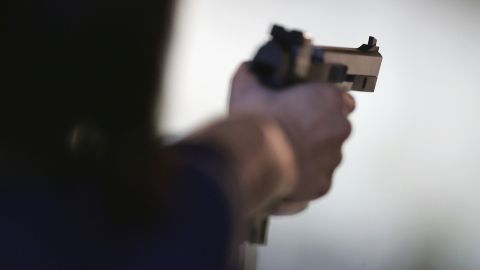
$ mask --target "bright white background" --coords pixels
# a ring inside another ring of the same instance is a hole
[[[301,215],[274,219],[271,225],[269,245],[260,251],[259,269],[279,270],[288,269],[342,270],[357,269],[386,270],[480,270],[480,152],[480,97],[479,80],[480,2],[460,0],[422,2],[418,0],[401,1],[339,0],[332,1],[228,0],[184,0],[179,3],[166,83],[161,128],[163,133],[182,135],[210,120],[225,115],[230,77],[240,62],[251,57],[257,48],[266,38],[270,25],[275,22],[312,32],[317,44],[354,47],[366,42],[369,35],[377,37],[384,58],[375,94],[354,93],[359,107],[352,116],[354,132],[344,148],[345,160],[336,173],[332,191]]]

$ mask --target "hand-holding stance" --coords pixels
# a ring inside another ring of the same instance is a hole
[[[355,105],[352,97],[329,84],[317,83],[309,83],[275,91],[260,85],[256,78],[248,70],[247,65],[242,65],[237,72],[233,80],[230,104],[230,114],[234,116],[241,115],[255,115],[259,117],[269,118],[276,122],[289,139],[289,145],[293,151],[295,163],[295,183],[289,193],[285,197],[284,204],[278,207],[279,212],[294,210],[306,205],[308,201],[324,195],[329,189],[333,172],[341,160],[341,146],[350,133],[351,128],[347,118],[348,114],[353,111]]]
[[[262,86],[244,63],[238,70],[233,79],[230,100],[230,117],[198,132],[189,138],[196,141],[213,140],[220,142],[236,160],[236,168],[239,184],[236,191],[243,193],[243,208],[247,216],[258,211],[268,211],[274,214],[292,214],[300,211],[307,207],[309,201],[324,195],[329,190],[333,173],[341,160],[341,146],[352,130],[347,117],[353,110],[356,104],[351,96],[329,84],[319,83],[306,83],[275,91]]]

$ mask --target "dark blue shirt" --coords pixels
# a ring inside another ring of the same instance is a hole
[[[49,179],[16,172],[0,172],[0,269],[199,269],[226,269],[231,233],[231,212],[224,194],[218,184],[219,179],[196,166],[187,166],[181,168],[171,185],[169,191],[173,195],[168,214],[158,212],[159,218],[140,229],[132,228],[113,229],[112,225],[105,222],[102,204],[102,195],[95,181],[66,181],[53,185]],[[191,162],[209,160],[209,164],[215,165],[216,155],[204,150],[189,149],[187,155]]]

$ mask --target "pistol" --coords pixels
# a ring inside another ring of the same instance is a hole
[[[288,30],[278,25],[273,25],[270,34],[271,38],[259,49],[253,59],[249,64],[250,71],[258,78],[261,83],[267,86],[273,91],[281,91],[292,85],[305,82],[323,82],[335,84],[342,90],[353,90],[367,92],[374,92],[383,56],[379,53],[379,47],[375,38],[370,36],[367,43],[355,48],[351,48],[324,46],[315,46],[309,34],[296,30]],[[255,269],[256,259],[255,244],[266,244],[267,238],[268,215],[259,215],[252,220],[248,242],[243,251],[244,262],[243,269]]]
[[[289,31],[278,25],[274,25],[270,33],[271,39],[259,49],[250,64],[250,69],[258,78],[260,82],[274,90],[279,90],[291,85],[304,82],[318,81],[337,84],[341,89],[370,92],[374,91],[382,60],[377,41],[374,37],[370,36],[367,43],[357,48],[349,48],[313,45],[310,35],[297,30]]]

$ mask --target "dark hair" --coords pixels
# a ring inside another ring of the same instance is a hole
[[[148,205],[148,181],[153,158],[154,115],[153,107],[158,95],[158,79],[170,28],[170,21],[173,10],[173,0],[41,0],[7,1],[2,12],[6,12],[6,30],[0,46],[2,73],[0,92],[0,170],[13,167],[22,171],[30,171],[63,181],[75,178],[75,174],[85,171],[101,176],[100,187],[104,187],[106,203],[111,205],[113,215],[124,215],[135,214]]]
[[[154,130],[152,111],[157,92],[157,79],[161,72],[160,68],[168,34],[173,1],[155,0],[28,0],[24,1],[7,1],[7,30],[2,42],[5,47],[2,51],[1,64],[5,70],[1,88],[0,109],[1,130],[0,135],[0,161],[19,160],[37,165],[62,160],[73,150],[105,159],[118,155],[117,150],[128,148],[128,143],[138,149],[153,136]],[[86,134],[86,146],[72,146],[71,137]]]

